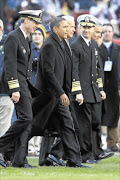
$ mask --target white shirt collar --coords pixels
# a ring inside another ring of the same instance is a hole
[[[89,47],[89,42],[91,42],[91,40],[89,40],[83,37],[82,33],[81,36]]]
[[[112,44],[112,42],[103,42],[103,43],[108,50]]]
[[[26,40],[27,36],[28,37],[24,31],[23,30],[21,26],[20,27],[20,28]]]
[[[2,36],[0,36],[0,42],[2,40]]]

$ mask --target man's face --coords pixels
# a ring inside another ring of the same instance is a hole
[[[113,37],[114,32],[113,31],[113,30],[111,26],[103,26],[103,41],[106,42],[111,42]]]
[[[28,33],[34,33],[35,29],[38,27],[38,23],[37,23],[34,21],[28,18],[26,18],[26,29]]]
[[[43,36],[41,32],[42,31],[36,30],[35,30],[32,36],[32,39],[35,44],[38,43],[38,44],[42,42],[43,42]]]
[[[82,36],[87,39],[90,40],[91,36],[92,36],[93,30],[95,28],[86,26],[80,26]]]
[[[69,21],[67,22],[68,26],[67,32],[68,34],[67,35],[67,39],[68,39],[72,38],[75,31],[75,22],[73,21]]]
[[[67,21],[63,20],[63,22],[62,20],[59,26],[60,27],[54,27],[55,32],[60,40],[64,39],[68,39],[67,38],[68,31],[67,33],[68,29]]]
[[[102,36],[102,26],[98,26],[94,27],[94,30],[92,34],[92,39],[97,42],[98,42],[98,41]]]

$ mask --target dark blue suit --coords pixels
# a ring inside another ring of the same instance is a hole
[[[12,165],[16,167],[23,167],[24,165],[27,153],[28,133],[29,135],[30,124],[32,120],[33,116],[32,114],[31,99],[38,91],[30,84],[30,75],[32,68],[32,59],[31,52],[29,52],[27,41],[26,41],[24,36],[20,28],[17,29],[9,33],[6,39],[4,49],[4,69],[1,77],[0,86],[0,93],[6,93],[10,95],[11,96],[13,92],[15,92],[19,91],[20,93],[20,97],[19,102],[15,104],[15,107],[18,119],[16,120],[5,134],[5,135],[0,138],[0,151],[1,153],[5,153],[7,154],[9,149],[13,144],[13,148],[12,152],[13,156],[12,161]]]

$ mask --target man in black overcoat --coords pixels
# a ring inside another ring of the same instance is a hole
[[[66,78],[66,82],[65,91],[68,96],[70,100],[70,109],[73,119],[76,132],[78,129],[77,122],[74,120],[76,120],[74,110],[74,108],[72,104],[72,97],[71,93],[72,83],[72,66],[73,68],[72,52],[69,43],[70,38],[72,38],[75,31],[75,22],[73,17],[71,16],[63,16],[64,19],[66,19],[68,27],[67,35],[67,39],[64,40],[65,53],[66,63],[65,70]],[[59,165],[64,166],[65,164],[62,160],[63,157],[65,157],[63,150],[61,141],[60,137],[57,137],[57,139],[55,139],[55,143],[52,142],[54,142],[54,138],[52,137],[44,137],[42,140],[40,150],[39,161],[39,165],[43,166],[44,165],[53,165],[55,161],[56,165]],[[80,88],[79,83],[77,88],[76,86],[76,88],[77,93]]]
[[[16,113],[18,118],[9,129],[0,139],[0,153],[2,153],[6,156],[8,156],[8,151],[13,145],[12,154],[12,165],[13,167],[17,167],[32,168],[32,166],[28,164],[26,158],[27,152],[28,136],[30,128],[30,124],[33,119],[31,102],[32,96],[37,95],[38,91],[30,84],[30,74],[32,70],[32,60],[31,51],[28,40],[27,40],[30,33],[33,33],[36,28],[41,21],[41,15],[42,11],[38,10],[39,11],[28,10],[30,11],[23,11],[19,12],[21,15],[21,26],[15,30],[9,33],[6,39],[4,49],[4,68],[0,83],[0,93],[4,94],[8,94],[11,98],[15,105]],[[6,163],[0,160],[0,164],[5,167],[6,167]]]
[[[71,45],[71,47],[73,54],[73,66],[74,64],[73,71],[73,75],[72,92],[75,97],[74,105],[79,125],[79,137],[81,149],[81,153],[83,162],[92,163],[97,163],[96,159],[103,159],[112,155],[111,153],[105,154],[101,148],[100,149],[101,141],[100,127],[101,123],[101,100],[105,98],[105,94],[103,90],[102,77],[101,70],[100,72],[98,49],[97,43],[91,39],[91,37],[95,24],[96,20],[94,16],[88,15],[87,14],[79,16],[77,20],[80,26],[81,34]],[[75,92],[76,88],[77,80],[80,80],[81,86],[81,91],[79,94]],[[81,103],[84,102],[83,104]]]
[[[38,69],[37,74],[36,83],[35,87],[41,91],[43,92],[43,100],[40,102],[38,101],[40,109],[38,109],[38,115],[37,120],[42,119],[42,122],[43,121],[41,125],[46,121],[50,123],[51,125],[51,121],[50,116],[53,115],[55,116],[53,123],[54,127],[58,132],[62,142],[64,150],[65,150],[66,154],[67,163],[66,165],[70,167],[83,167],[85,166],[81,165],[81,160],[79,144],[76,136],[72,117],[69,108],[70,101],[65,91],[66,83],[65,69],[66,64],[65,59],[65,50],[63,40],[67,38],[67,23],[65,19],[60,17],[56,17],[58,18],[53,19],[51,23],[50,22],[51,33],[49,37],[45,42],[43,46],[40,51],[40,54],[38,62]],[[38,105],[34,102],[33,107],[33,111],[35,110]],[[44,115],[43,117],[41,112],[44,108],[44,113],[45,117]],[[52,102],[51,104],[47,103],[48,99]],[[33,128],[36,126],[33,122]],[[37,100],[39,97],[35,99],[37,103]],[[47,111],[48,107],[50,111]],[[37,125],[39,122],[36,121]],[[46,111],[45,109],[44,107],[46,107]],[[40,115],[39,113],[40,110]]]
[[[118,151],[117,143],[118,141],[118,130],[119,110],[119,103],[118,84],[118,61],[120,49],[120,46],[116,44],[113,43],[113,37],[114,33],[113,26],[110,24],[104,24],[103,27],[103,42],[99,49],[100,54],[103,65],[104,71],[104,89],[106,93],[106,99],[103,103],[102,114],[102,124],[103,126],[107,126],[107,147],[111,149],[113,151]]]

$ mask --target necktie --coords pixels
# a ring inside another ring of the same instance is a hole
[[[69,48],[69,49],[72,56],[72,51],[68,41],[66,41],[67,44]]]
[[[92,51],[91,42],[89,40],[89,48],[90,56],[92,56]]]
[[[26,39],[28,51],[30,55],[30,44],[28,36]]]
[[[112,56],[111,55],[111,46],[107,49],[108,51],[108,57]]]
[[[89,47],[91,51],[91,42],[89,40]]]

